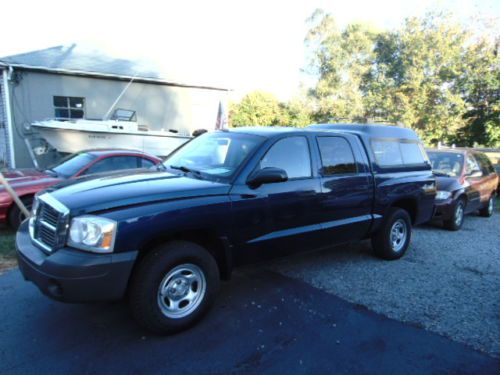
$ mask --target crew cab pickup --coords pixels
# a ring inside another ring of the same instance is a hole
[[[187,143],[168,157],[163,163],[150,171],[93,179],[38,194],[33,205],[32,218],[23,222],[17,234],[16,245],[20,268],[25,278],[35,283],[43,293],[56,300],[75,302],[128,298],[133,316],[147,329],[161,333],[170,333],[190,327],[203,316],[215,298],[221,279],[229,279],[233,267],[297,251],[325,247],[353,240],[371,239],[375,255],[392,261],[403,256],[410,242],[412,225],[429,221],[433,214],[435,182],[427,156],[416,134],[409,129],[376,125],[316,125],[305,129],[281,128],[241,128],[204,134]]]

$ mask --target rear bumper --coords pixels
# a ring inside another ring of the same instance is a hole
[[[16,237],[16,246],[19,268],[25,279],[34,283],[44,294],[53,299],[65,302],[78,302],[112,300],[119,299],[124,296],[133,265],[137,256],[137,251],[112,254],[97,254],[87,253],[69,248],[64,248],[56,251],[52,254],[47,254],[33,244],[29,236],[27,220],[19,228]]]

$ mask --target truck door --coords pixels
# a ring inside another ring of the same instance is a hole
[[[313,176],[310,150],[311,146],[308,137],[295,135],[282,138],[273,143],[257,164],[256,169],[271,167],[281,168],[287,172],[289,181],[265,184],[253,189],[245,185],[235,186],[231,193],[233,215],[235,228],[244,227],[242,231],[235,230],[235,236],[240,239],[239,254],[242,258],[241,263],[259,260],[289,253],[298,250],[310,248],[314,249],[317,244],[317,238],[320,234],[319,202],[320,184],[318,176]]]
[[[329,238],[332,243],[336,243],[363,238],[368,233],[372,220],[372,208],[374,192],[373,178],[368,165],[366,156],[359,140],[355,136],[349,135],[341,136],[316,136],[321,163],[320,170],[321,181],[320,208],[321,206],[323,232]]]

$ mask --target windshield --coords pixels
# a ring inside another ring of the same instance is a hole
[[[230,179],[247,158],[259,144],[263,142],[266,138],[259,136],[246,134],[226,132],[214,132],[204,134],[194,139],[181,148],[165,160],[163,164],[167,169],[186,172],[191,172],[197,176],[217,180],[226,180]]]
[[[54,166],[50,167],[49,170],[55,172],[59,176],[66,178],[68,178],[74,175],[84,167],[92,161],[98,157],[87,153],[79,153],[70,155],[62,159],[59,163]]]
[[[463,169],[464,157],[461,153],[447,152],[427,152],[432,166],[433,173],[440,174],[455,177],[460,175]]]

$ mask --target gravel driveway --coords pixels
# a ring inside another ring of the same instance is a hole
[[[461,230],[457,232],[450,232],[433,225],[420,227],[415,230],[409,252],[400,260],[391,262],[379,260],[372,256],[369,242],[349,245],[279,260],[270,265],[272,269],[288,276],[299,279],[351,302],[356,303],[395,319],[421,326],[500,358],[500,214],[496,213],[493,217],[487,219],[471,215],[467,217]]]

